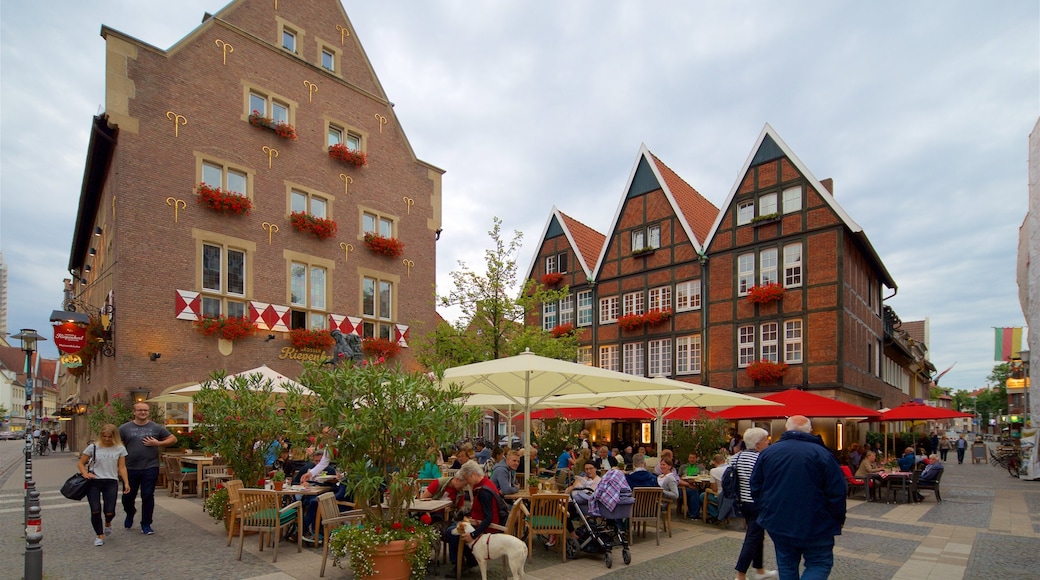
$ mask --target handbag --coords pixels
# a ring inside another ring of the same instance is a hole
[[[69,478],[63,485],[60,491],[63,496],[70,500],[79,501],[85,497],[90,484],[89,479],[85,478],[79,471]],[[88,465],[88,472],[91,471],[94,461],[93,455]],[[94,447],[96,452],[96,444]]]

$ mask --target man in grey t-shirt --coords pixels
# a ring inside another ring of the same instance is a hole
[[[126,517],[123,527],[131,529],[136,512],[135,503],[138,490],[140,490],[142,499],[141,530],[146,536],[154,533],[151,527],[154,510],[154,494],[159,472],[159,447],[175,444],[176,438],[166,428],[150,420],[150,405],[145,402],[134,403],[133,412],[133,419],[119,427],[120,437],[128,453],[126,465],[130,486],[121,498]]]

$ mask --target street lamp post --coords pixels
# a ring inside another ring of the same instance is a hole
[[[35,416],[33,370],[33,354],[36,350],[36,341],[45,340],[32,329],[23,329],[11,338],[21,340],[21,349],[26,353],[25,376],[25,426],[26,434],[25,457],[25,532],[26,544],[24,562],[24,580],[41,580],[43,569],[41,511],[38,492],[32,477],[32,451],[34,443],[33,428],[37,420]]]

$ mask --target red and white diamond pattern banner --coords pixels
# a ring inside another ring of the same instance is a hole
[[[175,314],[177,319],[196,321],[201,317],[201,301],[200,292],[177,290],[175,292]]]
[[[407,340],[408,336],[409,326],[401,324],[395,324],[395,341],[400,347],[408,348]]]
[[[360,336],[362,319],[353,317],[331,314],[329,316],[330,326],[329,330],[339,330],[345,334],[352,334]]]
[[[275,305],[254,301],[249,302],[249,316],[250,320],[256,323],[261,330],[267,330],[288,332],[290,324],[290,310],[288,306]]]

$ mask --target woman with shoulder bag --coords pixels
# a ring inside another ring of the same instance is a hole
[[[737,580],[745,580],[750,577],[754,580],[762,580],[779,577],[776,570],[766,570],[763,563],[765,530],[757,523],[758,510],[751,495],[749,482],[760,452],[769,445],[768,432],[761,428],[753,427],[745,431],[742,439],[747,449],[737,452],[731,459],[731,464],[735,468],[739,485],[740,508],[746,523],[746,535],[735,567]],[[748,571],[752,567],[756,570],[749,575]]]
[[[114,518],[119,480],[123,482],[124,492],[129,486],[129,482],[125,462],[127,451],[122,443],[117,427],[112,424],[106,424],[101,428],[97,443],[93,443],[83,451],[78,464],[78,468],[82,476],[90,481],[87,491],[87,498],[91,513],[91,524],[97,536],[94,542],[94,546],[102,546],[106,535],[111,535],[111,523]],[[104,528],[102,524],[102,500],[104,508]]]

